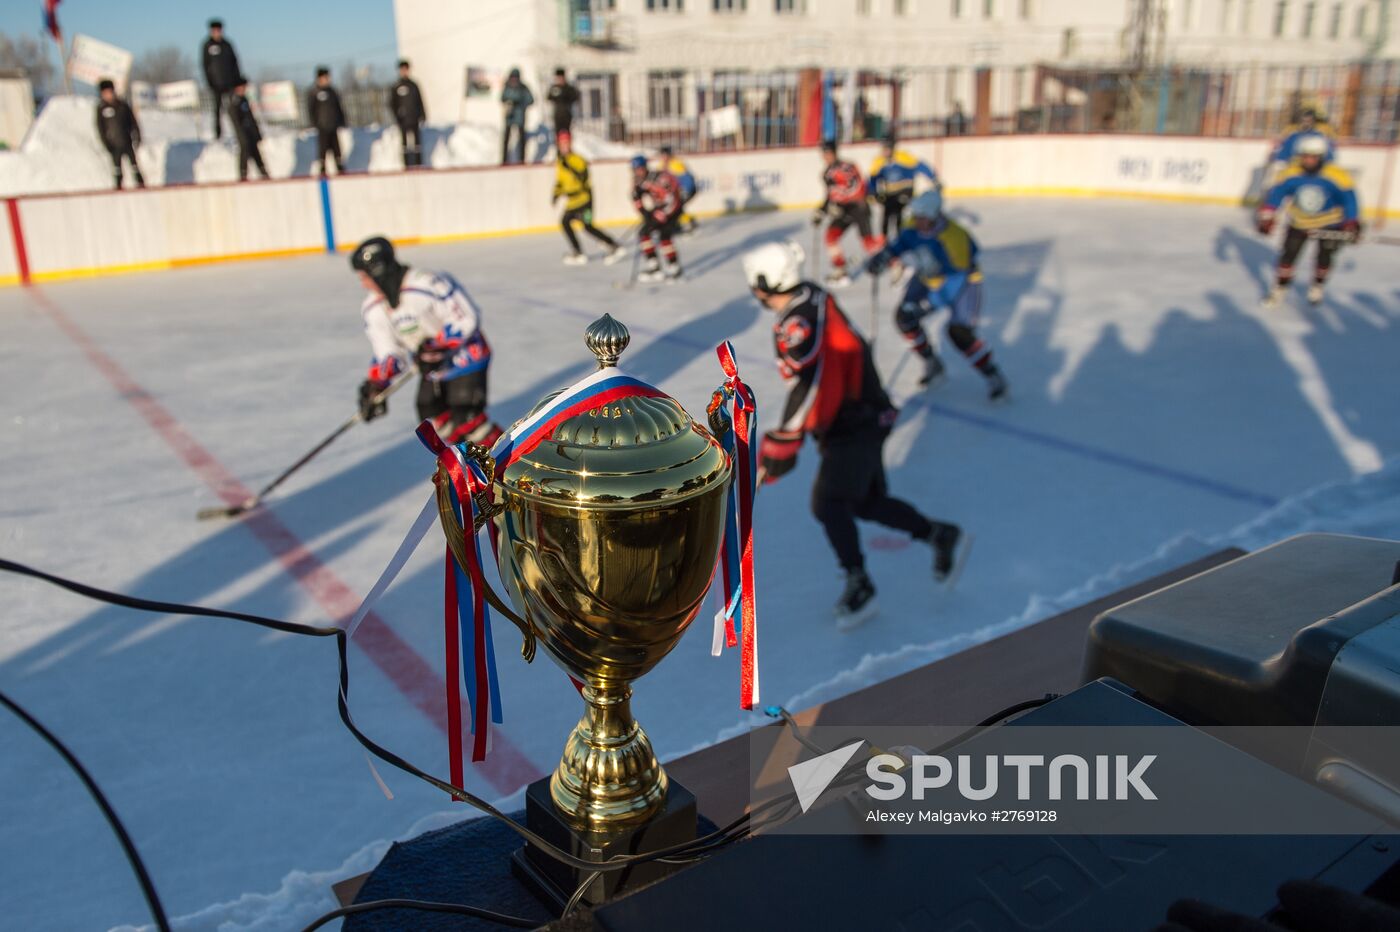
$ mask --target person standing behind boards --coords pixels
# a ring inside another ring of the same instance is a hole
[[[102,80],[99,84],[100,99],[97,108],[96,126],[98,134],[113,162],[115,186],[119,190],[123,185],[122,157],[129,159],[137,186],[143,188],[145,184],[136,159],[135,149],[140,145],[140,128],[131,109],[127,103],[116,96],[112,80]]]
[[[323,66],[317,70],[315,86],[308,93],[308,115],[311,125],[317,131],[317,160],[322,178],[327,175],[327,155],[333,157],[337,175],[344,172],[337,130],[347,125],[338,92],[332,87],[329,70]]]
[[[401,132],[403,151],[403,163],[405,168],[422,166],[421,129],[426,120],[425,110],[419,86],[410,76],[410,63],[406,60],[400,60],[398,65],[399,79],[391,88],[390,107],[395,121]]]
[[[524,133],[527,109],[534,104],[534,98],[529,88],[521,81],[519,68],[513,68],[510,72],[500,98],[503,106],[504,114],[502,164],[524,161],[525,147]]]
[[[203,70],[214,99],[214,139],[221,139],[221,110],[225,104],[225,98],[231,93],[240,74],[240,67],[234,47],[223,36],[223,25],[221,20],[213,19],[209,21],[209,32],[202,49]]]

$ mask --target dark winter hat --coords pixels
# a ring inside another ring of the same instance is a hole
[[[658,153],[669,158],[673,154],[674,150],[672,144],[666,143],[658,147]]]
[[[319,78],[323,76],[329,76],[330,72],[328,68],[323,66],[321,66],[316,69],[316,77]]]
[[[509,73],[508,78],[515,79],[519,80],[520,76],[520,70],[517,66],[517,68],[512,68]]]
[[[108,79],[104,79],[99,82],[98,87],[99,92],[107,90],[114,90],[114,84],[112,80]]]
[[[234,88],[244,87],[248,85],[249,81],[247,77],[242,75],[238,75],[233,84]]]
[[[565,68],[559,67],[554,70],[554,75],[558,77],[564,77],[566,73]]]
[[[398,62],[398,67],[401,69],[405,69],[410,67],[410,62],[406,59],[400,59]]]
[[[223,22],[219,19],[211,19],[208,23],[208,28],[213,29],[223,29]]]

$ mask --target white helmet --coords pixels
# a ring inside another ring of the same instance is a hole
[[[745,254],[742,260],[745,278],[750,288],[772,293],[786,292],[798,287],[802,280],[801,270],[806,255],[799,244],[791,240],[780,242],[772,242],[759,247]]]
[[[1299,156],[1314,156],[1327,157],[1329,146],[1325,137],[1319,134],[1311,134],[1303,137],[1298,141],[1295,150]]]
[[[919,218],[931,220],[936,220],[942,212],[942,196],[940,188],[936,187],[919,194],[911,201],[909,207],[910,215],[914,218]]]

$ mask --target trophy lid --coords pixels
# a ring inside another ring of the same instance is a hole
[[[528,498],[568,507],[624,507],[685,499],[728,480],[729,470],[725,455],[712,435],[689,415],[680,403],[667,395],[622,398],[580,413],[559,424],[544,442],[509,466],[499,479],[509,490]],[[631,339],[625,326],[607,314],[587,327],[585,343],[598,359],[599,369],[614,368]],[[561,394],[553,391],[533,406],[531,416]]]

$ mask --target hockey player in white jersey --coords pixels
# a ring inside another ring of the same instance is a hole
[[[351,264],[368,294],[361,309],[373,356],[369,371],[359,390],[359,406],[366,422],[387,412],[387,402],[376,397],[399,374],[415,364],[421,375],[417,400],[418,418],[431,420],[444,440],[451,444],[468,441],[490,447],[501,434],[501,428],[487,416],[487,373],[492,353],[481,329],[481,313],[459,282],[449,273],[407,267],[396,259],[392,244],[381,235],[363,241],[352,254]]]

